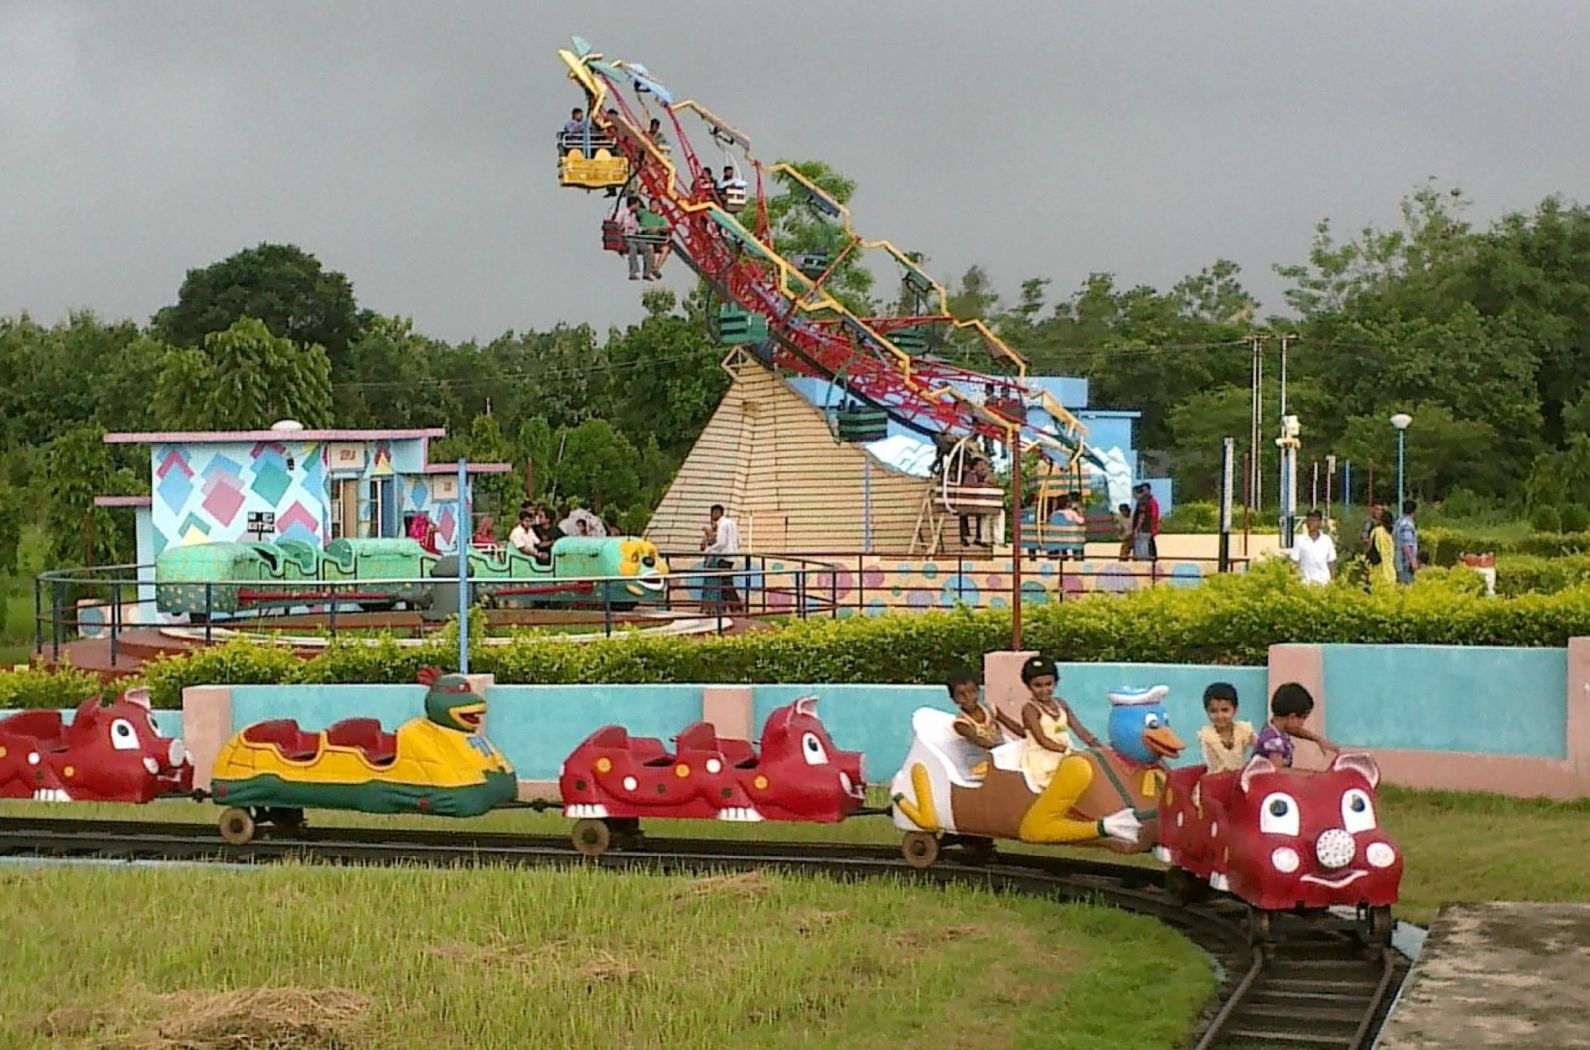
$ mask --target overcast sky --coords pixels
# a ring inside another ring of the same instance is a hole
[[[860,231],[924,252],[945,283],[979,262],[1007,295],[1027,276],[1048,276],[1062,295],[1095,270],[1162,287],[1222,256],[1234,259],[1268,310],[1283,307],[1271,264],[1301,259],[1316,221],[1328,215],[1346,229],[1396,220],[1398,199],[1428,175],[1465,188],[1480,222],[1558,191],[1575,199],[1590,165],[1589,3],[1411,2],[947,3],[804,0],[800,3],[362,2],[75,3],[62,0],[0,0],[0,316],[26,311],[47,322],[78,306],[142,320],[173,299],[185,272],[265,240],[296,243],[352,279],[362,306],[412,316],[423,331],[455,341],[566,321],[621,324],[639,315],[639,290],[598,246],[602,198],[556,187],[552,134],[579,98],[554,52],[577,32],[609,56],[642,62],[680,98],[695,97],[749,134],[759,157],[822,158],[860,183],[853,208]]]

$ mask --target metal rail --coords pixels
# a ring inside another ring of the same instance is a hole
[[[1252,947],[1241,907],[1223,900],[1194,906],[1179,905],[1165,890],[1160,870],[1124,864],[1025,854],[1002,854],[986,865],[968,862],[952,848],[930,869],[911,868],[891,845],[648,838],[640,848],[588,858],[576,853],[567,837],[489,832],[363,828],[277,828],[243,846],[226,846],[207,823],[0,818],[0,856],[258,862],[297,858],[346,863],[488,863],[522,865],[591,865],[665,872],[769,869],[817,873],[837,878],[891,877],[931,883],[976,883],[1000,890],[1070,900],[1093,900],[1160,920],[1178,929],[1219,963],[1224,978],[1195,1031],[1194,1050],[1259,1046],[1357,1050],[1369,1046],[1406,968],[1402,959],[1387,949],[1368,959],[1352,936],[1325,924],[1285,918],[1278,927],[1283,936],[1272,946]]]

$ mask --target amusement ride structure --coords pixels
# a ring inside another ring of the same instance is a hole
[[[967,448],[981,439],[1042,454],[1041,493],[1078,486],[1084,466],[1104,466],[1086,442],[1086,428],[1045,389],[1026,381],[1026,362],[980,319],[957,317],[949,311],[947,291],[910,256],[885,240],[866,240],[854,230],[848,209],[797,169],[783,162],[766,167],[751,153],[749,137],[692,99],[675,102],[667,88],[639,64],[607,59],[578,37],[558,54],[586,96],[586,122],[559,135],[559,175],[562,186],[615,193],[619,204],[632,193],[667,224],[652,240],[658,251],[674,253],[703,280],[716,300],[709,319],[721,344],[743,347],[774,368],[829,381],[846,401],[835,413],[835,435],[850,442],[881,439],[889,419],[933,441],[955,439],[943,477],[958,476]],[[901,313],[889,316],[858,316],[828,285],[839,267],[859,252],[883,252],[901,272]],[[828,233],[827,247],[787,255],[777,247],[765,189],[776,178]],[[932,356],[926,351],[950,332],[968,332],[1006,372],[988,375]],[[701,121],[733,177],[718,178],[692,144],[681,117]],[[1002,493],[960,493],[960,508],[947,480],[936,501],[942,513],[1002,505]],[[603,249],[627,250],[619,224],[611,218],[603,226]],[[1017,491],[1021,456],[1011,456]],[[1028,407],[1041,409],[1045,419],[1028,420]],[[742,162],[754,178],[741,178]]]

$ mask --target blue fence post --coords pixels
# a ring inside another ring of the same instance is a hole
[[[42,581],[41,577],[35,577],[34,589],[35,651],[42,656],[43,631],[42,608]]]
[[[213,640],[213,583],[206,581],[205,588],[205,642],[207,646],[211,644]]]
[[[119,599],[120,595],[119,587],[113,587],[111,605],[110,642],[109,641],[110,663],[112,667],[117,666],[118,658],[118,638],[121,625],[120,603]]]

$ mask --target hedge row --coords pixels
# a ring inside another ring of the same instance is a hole
[[[1590,555],[1576,554],[1557,557],[1547,557],[1525,554],[1501,554],[1496,558],[1497,594],[1510,597],[1528,594],[1550,594],[1590,583]]]
[[[1429,569],[1415,586],[1370,594],[1344,580],[1328,588],[1303,588],[1286,565],[1272,564],[1186,589],[1165,588],[1119,596],[1098,596],[1024,610],[1024,644],[1064,660],[1232,664],[1262,664],[1270,645],[1281,642],[1560,646],[1571,636],[1590,635],[1590,586],[1570,587],[1555,593],[1486,599],[1477,573]],[[503,683],[793,682],[938,682],[958,666],[979,666],[983,653],[1010,645],[1009,611],[959,610],[882,617],[808,621],[738,636],[700,639],[632,635],[583,644],[544,634],[517,637],[507,644],[471,648],[471,670],[494,673]],[[279,649],[239,642],[147,664],[144,675],[158,707],[177,707],[183,687],[199,684],[413,682],[422,666],[456,667],[456,633],[448,631],[422,645],[336,643],[308,662]],[[0,706],[69,706],[94,690],[75,674],[63,682],[37,672],[0,673]]]
[[[1421,553],[1424,560],[1432,565],[1449,566],[1455,565],[1462,554],[1481,554],[1485,553],[1530,555],[1547,558],[1564,557],[1590,553],[1590,532],[1572,532],[1562,533],[1538,532],[1515,538],[1499,539],[1485,533],[1434,526],[1419,529]]]
[[[1415,587],[1369,594],[1344,581],[1328,588],[1303,588],[1285,565],[1270,565],[1187,589],[1166,588],[1114,597],[1103,595],[1025,610],[1023,643],[1063,660],[1235,664],[1264,663],[1270,645],[1283,642],[1560,646],[1574,635],[1590,635],[1590,587],[1488,600],[1475,573],[1429,570]],[[960,665],[978,666],[984,653],[1010,645],[1009,611],[960,609],[895,616],[798,622],[779,629],[721,638],[693,639],[636,635],[578,644],[553,636],[522,636],[505,645],[472,648],[471,670],[494,673],[503,683],[796,682],[938,682]],[[410,682],[425,665],[456,666],[456,634],[419,646],[334,644],[314,660],[300,661],[280,651],[239,643],[151,663],[145,673],[158,705],[177,705],[183,686],[208,683],[332,682]]]

